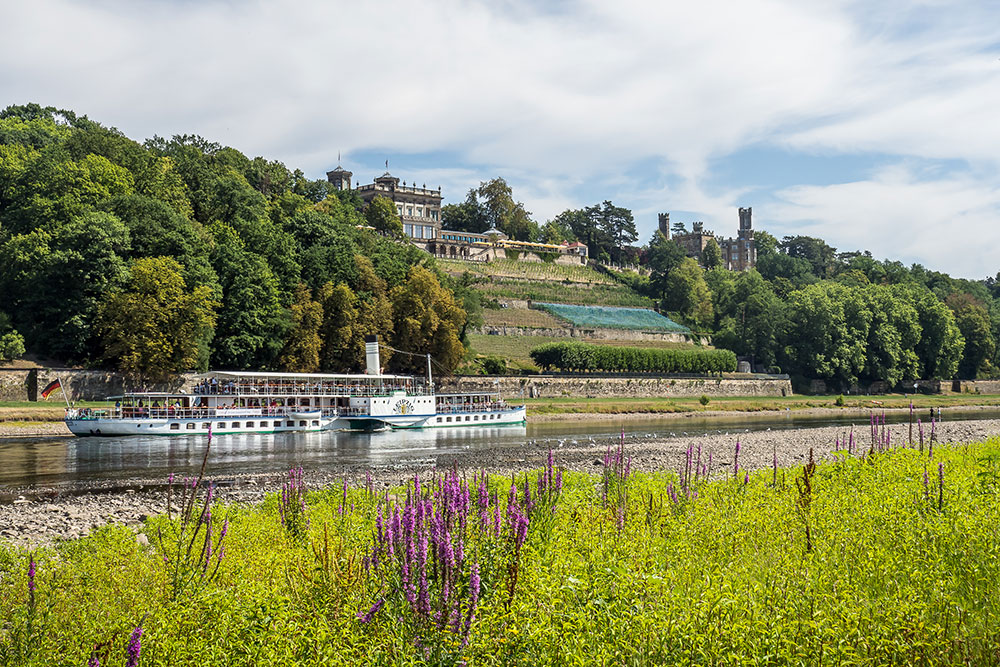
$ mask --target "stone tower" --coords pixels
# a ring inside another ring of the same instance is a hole
[[[328,180],[338,190],[351,190],[351,180],[353,173],[350,171],[344,169],[339,165],[333,170],[326,173]]]
[[[666,239],[670,239],[671,234],[670,225],[670,216],[669,212],[658,214],[658,228],[660,232]]]

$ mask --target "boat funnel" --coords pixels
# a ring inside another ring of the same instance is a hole
[[[366,356],[366,374],[371,375],[381,375],[379,348],[378,336],[366,336],[365,340]]]

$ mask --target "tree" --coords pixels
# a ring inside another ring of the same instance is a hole
[[[405,283],[394,288],[391,292],[394,331],[393,346],[416,355],[430,354],[435,363],[446,372],[451,372],[461,360],[464,354],[464,348],[459,337],[459,331],[465,319],[465,314],[450,292],[443,288],[433,273],[422,267],[412,267]],[[425,370],[425,361],[418,356],[397,355],[393,362],[397,369],[416,373]]]
[[[790,257],[804,259],[809,262],[813,274],[820,278],[829,278],[835,274],[837,266],[836,249],[830,246],[820,239],[806,236],[784,236],[780,245],[781,250]]]
[[[197,364],[201,342],[210,337],[215,321],[214,309],[219,305],[213,300],[210,288],[201,285],[190,289],[185,286],[179,262],[169,257],[141,258],[132,263],[127,289],[116,289],[107,295],[100,308],[97,327],[105,346],[105,358],[112,361],[121,372],[136,379],[163,379],[175,373],[192,368]]]
[[[288,372],[311,373],[318,371],[320,366],[320,354],[322,343],[319,332],[323,322],[323,310],[321,304],[313,300],[309,287],[300,283],[297,287],[290,307],[291,325],[284,346],[278,358],[278,368]]]
[[[360,358],[363,354],[363,337],[360,329],[356,295],[347,285],[328,282],[318,290],[317,301],[321,304],[323,312],[323,320],[319,333],[321,341],[320,370],[327,372],[345,372],[358,366]]]
[[[490,225],[506,233],[510,238],[521,241],[534,241],[538,233],[538,226],[530,217],[530,213],[526,211],[523,204],[514,200],[511,188],[503,178],[498,177],[481,183],[477,191],[478,196],[482,199],[482,205]]]
[[[487,210],[480,204],[476,189],[470,189],[467,194],[466,200],[458,204],[450,204],[442,207],[441,212],[442,227],[451,230],[475,233],[484,233],[490,226]]]
[[[975,380],[991,361],[996,350],[996,342],[994,338],[989,314],[983,306],[973,302],[967,302],[961,304],[954,312],[956,324],[965,342],[965,346],[958,368],[959,377]],[[950,298],[949,306],[957,301]]]
[[[675,242],[666,238],[661,232],[656,231],[650,241],[647,256],[647,264],[651,272],[650,281],[650,289],[656,299],[662,299],[667,288],[667,278],[672,270],[681,264],[686,255],[683,249]]]
[[[663,301],[663,309],[679,312],[687,319],[699,327],[704,327],[710,325],[713,315],[711,295],[703,275],[702,269],[693,258],[686,258],[668,274]]]
[[[920,367],[920,376],[926,379],[944,379],[954,377],[963,353],[964,341],[951,310],[926,288],[912,284],[896,288],[909,292],[909,299],[917,310],[918,323],[921,329],[921,337],[916,349]]]
[[[615,262],[621,263],[623,247],[634,242],[638,237],[631,210],[616,206],[609,200],[605,200],[602,204],[589,207],[585,210],[609,243],[606,249]]]
[[[754,232],[754,241],[758,260],[763,257],[777,252],[778,246],[778,241],[774,236],[763,230]]]
[[[740,356],[751,356],[756,363],[768,366],[775,364],[779,355],[786,322],[785,305],[775,294],[770,285],[754,270],[735,274],[720,267],[706,272],[705,277],[711,292],[716,320],[716,333],[713,339],[715,346],[731,350]]]
[[[565,210],[553,219],[553,223],[562,228],[569,229],[574,237],[588,246],[588,256],[595,258],[609,246],[610,242],[604,230],[599,226],[598,222],[587,209]]]
[[[688,233],[684,222],[679,221],[675,221],[671,226],[671,231],[672,235],[684,235]]]
[[[248,252],[234,230],[229,226],[220,223],[212,227],[215,244],[210,258],[220,281],[222,297],[211,360],[212,367],[238,370],[270,368],[282,348],[289,322],[287,313],[281,304],[278,283],[268,264],[257,254]]]
[[[715,239],[711,238],[706,244],[702,254],[702,261],[706,269],[711,269],[722,266],[723,262],[722,253],[721,249]]]
[[[395,206],[390,199],[380,195],[373,198],[364,211],[366,223],[377,231],[392,237],[399,238],[403,236],[403,227]]]

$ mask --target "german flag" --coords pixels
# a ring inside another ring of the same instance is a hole
[[[43,399],[47,399],[50,394],[56,389],[61,387],[61,382],[57,379],[48,384],[42,391],[41,395]]]

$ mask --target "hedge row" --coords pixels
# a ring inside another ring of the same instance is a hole
[[[542,345],[531,350],[530,355],[536,365],[545,370],[554,369],[569,371],[643,372],[679,373],[718,373],[735,371],[737,367],[737,355],[728,350],[640,348],[605,346],[574,342],[560,342]]]

